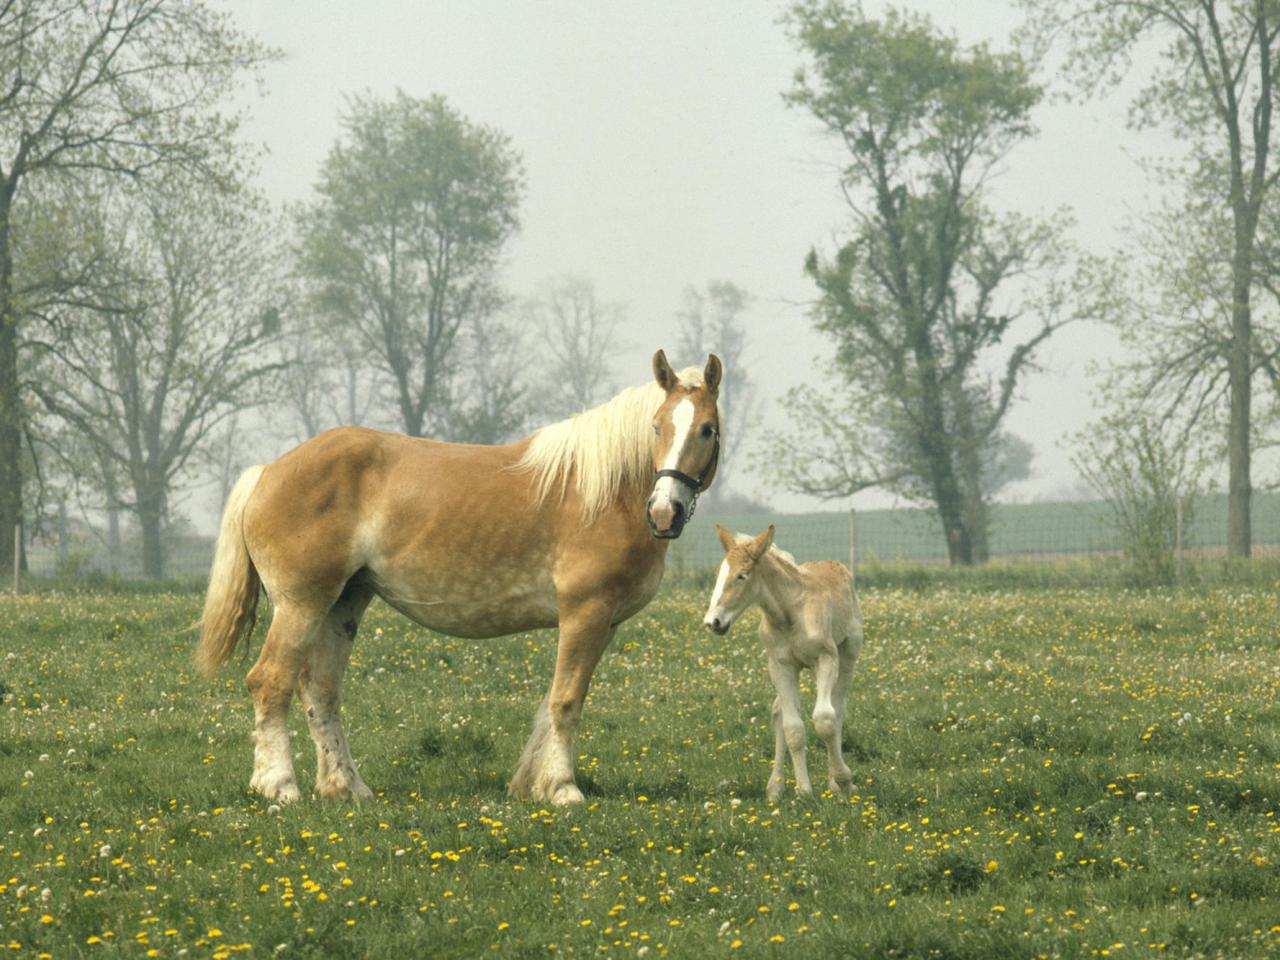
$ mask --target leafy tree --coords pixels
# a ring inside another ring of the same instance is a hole
[[[1168,583],[1174,579],[1176,527],[1179,504],[1183,504],[1183,522],[1189,524],[1193,499],[1203,468],[1183,434],[1171,428],[1168,420],[1137,410],[1109,414],[1078,436],[1079,452],[1073,462],[1091,487],[1107,502],[1122,540],[1124,553],[1139,580],[1145,583]]]
[[[786,100],[812,114],[846,153],[840,182],[852,217],[851,235],[829,259],[811,250],[804,267],[818,288],[814,322],[836,345],[828,370],[843,394],[833,401],[811,386],[790,395],[795,425],[790,437],[774,437],[783,482],[796,491],[827,497],[849,496],[866,487],[884,486],[937,508],[953,563],[971,564],[985,555],[985,509],[1002,422],[1039,347],[1062,325],[1092,312],[1100,303],[1085,274],[1070,273],[1062,222],[1036,222],[1014,215],[997,216],[984,204],[985,184],[1009,149],[1033,133],[1030,114],[1041,94],[1017,55],[992,53],[984,44],[964,49],[923,18],[890,10],[880,22],[866,17],[858,5],[811,0],[793,5],[787,21],[793,38],[807,57]],[[1014,331],[1029,327],[1018,342]]]
[[[12,0],[0,4],[0,530],[11,531],[23,516],[22,453],[25,405],[20,389],[20,327],[31,288],[15,256],[15,213],[41,183],[90,173],[137,178],[159,176],[176,167],[197,169],[206,177],[224,179],[234,172],[225,149],[238,118],[219,109],[239,74],[269,59],[272,53],[230,27],[227,17],[194,0]],[[0,568],[12,565],[12,536],[0,536]]]
[[[419,100],[400,92],[390,102],[370,96],[352,98],[341,121],[344,133],[325,159],[312,201],[297,211],[299,273],[309,284],[312,310],[333,328],[350,331],[360,352],[389,382],[403,430],[411,435],[447,435],[467,384],[456,382],[457,359],[466,326],[494,314],[503,303],[496,275],[504,245],[518,227],[517,209],[523,187],[520,159],[503,133],[469,122],[439,96]]]
[[[678,315],[680,327],[677,353],[691,363],[699,363],[711,352],[721,357],[724,372],[718,395],[718,405],[723,434],[731,438],[717,471],[717,482],[708,495],[718,503],[725,497],[734,464],[733,450],[740,449],[758,410],[756,387],[747,368],[744,356],[747,339],[742,317],[752,299],[744,289],[729,281],[710,281],[703,292],[692,286],[685,289],[683,308]]]
[[[1258,366],[1254,310],[1258,232],[1278,174],[1272,161],[1274,103],[1278,78],[1276,40],[1280,25],[1280,7],[1269,0],[1023,0],[1032,37],[1043,44],[1060,39],[1067,45],[1069,74],[1076,88],[1087,95],[1116,86],[1128,72],[1133,52],[1140,44],[1158,44],[1163,55],[1132,106],[1131,123],[1138,128],[1164,126],[1173,132],[1189,153],[1181,175],[1214,207],[1201,212],[1229,221],[1223,236],[1230,260],[1212,265],[1222,279],[1213,286],[1230,293],[1220,316],[1202,325],[1192,352],[1200,354],[1197,393],[1202,396],[1206,380],[1225,384],[1225,443],[1228,465],[1228,554],[1247,557],[1251,549],[1253,376]],[[1153,327],[1145,345],[1154,356],[1167,346],[1159,327]],[[1192,371],[1184,365],[1180,378]]]
[[[170,176],[163,181],[135,187],[110,186],[102,194],[77,197],[74,220],[84,255],[102,265],[77,299],[65,298],[31,321],[49,334],[39,346],[53,375],[28,386],[92,457],[80,457],[82,470],[97,470],[95,481],[111,506],[125,507],[137,516],[142,537],[143,572],[152,577],[164,576],[163,531],[179,479],[211,455],[217,427],[235,413],[262,402],[281,366],[274,345],[280,330],[277,256],[273,250],[274,231],[263,204],[250,194],[197,177]]]

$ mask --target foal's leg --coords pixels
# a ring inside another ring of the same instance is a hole
[[[255,718],[254,740],[255,744],[254,771],[249,786],[267,798],[289,802],[299,798],[290,751],[287,716],[293,690],[308,653],[310,644],[323,619],[324,612],[316,612],[282,600],[275,608],[270,628],[255,666],[248,673],[246,682],[254,702]]]
[[[843,656],[820,656],[815,667],[816,701],[813,716],[815,730],[826,746],[828,757],[828,788],[839,797],[847,796],[852,782],[852,773],[845,762],[842,753],[842,722],[844,717],[845,699],[852,674],[852,660],[847,665]]]
[[[766,797],[771,802],[777,801],[785,790],[785,768],[786,742],[783,729],[782,716],[781,697],[775,696],[771,711],[771,723],[775,736],[775,747],[773,767],[766,789]]]
[[[322,798],[358,799],[372,796],[372,792],[362,780],[353,761],[340,717],[341,684],[352,650],[359,621],[371,598],[371,592],[365,587],[348,586],[327,616],[318,631],[298,681],[298,691],[317,753],[316,792]]]
[[[812,793],[806,758],[806,733],[800,707],[798,668],[793,665],[785,665],[770,656],[768,660],[768,669],[778,695],[777,700],[780,716],[774,716],[775,732],[780,718],[782,735],[791,757],[798,793],[804,795]],[[784,783],[780,778],[770,780],[767,796],[770,801],[777,800],[783,792]]]
[[[511,797],[561,804],[581,803],[584,797],[574,781],[573,740],[593,672],[616,629],[611,623],[613,607],[602,602],[561,609],[560,630],[555,673],[550,689],[535,718],[535,728],[523,752],[509,788]]]

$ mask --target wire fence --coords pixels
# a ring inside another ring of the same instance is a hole
[[[857,564],[889,562],[945,563],[948,559],[947,542],[936,512],[918,508],[849,512],[828,512],[784,515],[719,513],[712,507],[699,515],[669,550],[669,566],[690,571],[716,566],[724,555],[715,534],[715,522],[734,532],[756,534],[773,522],[777,529],[775,542],[802,561],[832,559],[849,563],[851,535],[856,537]],[[991,559],[1049,562],[1071,557],[1112,556],[1122,553],[1123,541],[1109,506],[1103,501],[997,504],[991,509],[989,543]],[[1226,554],[1226,496],[1206,495],[1191,500],[1181,535],[1182,548],[1189,557]],[[1254,494],[1252,509],[1252,533],[1256,556],[1280,555],[1280,494]]]
[[[706,503],[668,552],[668,567],[681,573],[715,568],[723,554],[715,534],[715,523],[737,532],[756,534],[772,522],[777,526],[776,542],[802,561],[822,559],[849,561],[851,532],[856,535],[858,564],[885,562],[946,563],[947,548],[939,519],[931,510],[915,509],[859,511],[853,519],[846,510],[797,514],[725,513]],[[1099,501],[995,505],[992,510],[989,537],[991,559],[1049,563],[1062,558],[1117,555],[1122,550],[1121,537],[1106,503]],[[59,537],[39,538],[25,546],[29,573],[37,577],[76,580],[100,578],[144,580],[141,543],[136,536],[124,531],[111,547],[98,531],[77,527]],[[1221,494],[1194,498],[1182,534],[1183,550],[1191,557],[1225,554],[1226,498]],[[207,577],[213,554],[213,538],[188,533],[166,539],[164,573],[169,580]],[[1280,493],[1255,493],[1252,511],[1255,556],[1280,556]]]

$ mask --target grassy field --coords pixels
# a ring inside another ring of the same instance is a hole
[[[588,804],[564,811],[508,802],[503,791],[551,669],[554,636],[543,633],[475,643],[426,634],[379,605],[367,617],[347,684],[346,714],[358,763],[378,798],[356,808],[307,800],[280,810],[248,794],[250,713],[240,668],[211,685],[188,670],[196,595],[41,595],[0,601],[0,955],[69,957],[540,957],[552,955],[875,957],[1259,957],[1280,951],[1280,619],[1275,591],[1215,588],[1183,593],[1059,590],[976,592],[947,589],[866,593],[867,642],[846,725],[856,796],[766,803],[771,689],[750,620],[720,639],[699,627],[705,595],[672,589],[623,629],[600,667],[584,721],[577,766]],[[301,722],[294,729],[304,791],[315,759]],[[826,781],[817,739],[809,747],[815,782]]]

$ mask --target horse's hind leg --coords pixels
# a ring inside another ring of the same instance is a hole
[[[852,678],[854,658],[846,655],[843,646],[839,656],[822,656],[815,666],[816,701],[813,716],[815,730],[826,746],[828,757],[828,788],[837,796],[844,797],[848,795],[852,782],[852,774],[842,755],[842,730],[847,692]]]
[[[246,681],[254,702],[255,718],[254,740],[255,744],[254,769],[250,787],[268,798],[288,802],[299,798],[290,751],[287,715],[294,687],[307,655],[310,644],[325,614],[282,600],[276,606],[269,631],[257,661],[248,674]]]
[[[359,622],[372,596],[367,587],[349,585],[319,627],[298,680],[297,688],[317,752],[316,793],[323,798],[358,799],[372,796],[372,792],[362,780],[353,761],[340,716],[341,684],[352,651]]]

